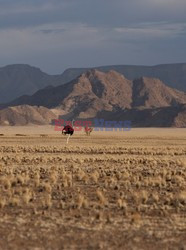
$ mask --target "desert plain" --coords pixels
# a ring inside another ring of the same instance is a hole
[[[0,127],[0,249],[38,249],[132,249],[185,249],[186,243],[186,129],[168,128],[135,128],[130,131],[93,131],[91,136],[86,136],[83,131],[75,133],[66,145],[66,139],[59,131],[55,131],[53,126],[30,126],[10,127]]]

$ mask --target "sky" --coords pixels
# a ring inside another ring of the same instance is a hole
[[[51,74],[61,74],[66,68],[83,67],[90,67],[106,65],[118,65],[122,64],[133,65],[152,65],[166,63],[171,63],[186,62],[186,0],[50,0],[0,0],[0,67],[10,64],[23,63],[38,67],[44,71]]]

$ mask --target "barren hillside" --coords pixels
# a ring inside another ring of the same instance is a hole
[[[23,106],[9,107],[4,109],[0,111],[0,125],[22,125],[35,124],[40,125],[49,124],[53,118],[54,119],[58,117],[50,110],[44,107],[31,106],[25,105],[21,105]]]

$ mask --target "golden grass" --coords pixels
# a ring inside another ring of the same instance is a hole
[[[58,249],[62,245],[67,249],[76,249],[82,241],[82,249],[99,249],[101,245],[106,249],[123,249],[124,244],[126,249],[138,248],[149,249],[159,249],[166,248],[171,240],[176,248],[182,247],[186,225],[186,134],[178,130],[178,136],[172,134],[172,130],[161,130],[160,134],[152,134],[153,131],[145,133],[145,129],[132,132],[105,133],[101,134],[92,132],[90,137],[80,133],[70,138],[69,145],[65,145],[65,139],[59,134],[49,134],[41,137],[41,128],[36,135],[26,134],[23,127],[23,134],[28,136],[19,137],[7,134],[1,138],[0,145],[0,206],[1,222],[0,233],[6,237],[13,232],[18,232],[16,240],[12,240],[16,247],[20,248],[27,231],[29,230],[31,239],[28,247],[35,247],[54,248]],[[44,244],[34,236],[36,231],[44,240]],[[19,132],[14,130],[14,135]],[[130,240],[125,241],[130,235]],[[61,237],[63,233],[67,237]],[[67,240],[71,237],[71,243]]]

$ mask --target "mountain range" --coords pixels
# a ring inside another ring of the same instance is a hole
[[[30,125],[34,124],[37,125],[41,125],[50,124],[52,120],[57,118],[57,114],[56,116],[55,113],[48,109],[44,107],[31,106],[25,105],[20,105],[22,106],[8,107],[2,110],[0,110],[0,125],[12,125],[10,126],[17,125]]]
[[[50,86],[59,86],[66,83],[71,81],[79,76],[83,73],[87,72],[91,68],[72,68],[65,70],[62,74],[56,75],[50,75],[43,72],[38,68],[23,64],[16,64],[14,65],[10,65],[0,68],[0,103],[4,103],[9,102],[23,95],[31,95],[43,88]],[[125,76],[127,79],[132,80],[142,77],[158,78],[159,79],[169,86],[175,88],[179,90],[186,91],[186,63],[180,63],[178,64],[168,64],[152,66],[141,66],[119,65],[107,66],[95,67],[98,71],[107,72],[113,70]]]
[[[112,70],[106,73],[93,69],[87,71],[68,83],[57,86],[49,86],[41,89],[32,95],[24,95],[8,103],[1,105],[0,118],[2,113],[13,112],[11,109],[25,117],[29,113],[30,117],[28,123],[38,124],[36,117],[42,113],[42,118],[38,118],[40,124],[45,124],[50,120],[54,119],[59,116],[63,118],[87,119],[100,118],[111,120],[130,120],[133,126],[143,127],[148,126],[167,127],[171,126],[182,127],[186,127],[186,93],[167,86],[160,80],[156,78],[143,77],[133,80],[128,79],[121,74]],[[7,115],[6,119],[7,123],[12,124],[9,119]],[[19,117],[16,115],[18,121],[13,124],[16,124],[19,122]],[[43,106],[45,110],[41,112],[37,109],[43,109]],[[14,115],[11,113],[10,118]]]

